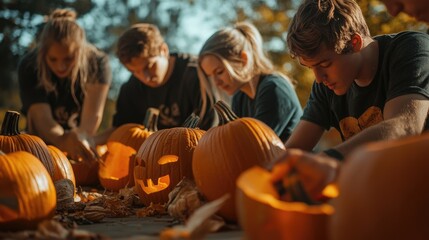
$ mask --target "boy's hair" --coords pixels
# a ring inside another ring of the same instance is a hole
[[[116,52],[117,56],[121,62],[121,63],[125,64],[130,62],[132,58],[137,57],[142,57],[146,58],[156,56],[160,54],[161,46],[164,42],[164,40],[159,30],[155,25],[151,24],[143,23],[133,25],[121,35],[118,41]]]
[[[351,46],[350,42],[351,38],[354,34],[359,34],[363,37],[369,37],[370,33],[360,8],[358,4],[353,0],[305,0],[298,9],[289,27],[287,38],[287,42],[290,53],[294,57],[298,56],[309,57],[315,56],[320,50],[323,45],[328,49],[333,50],[338,54],[348,54],[351,50]]]

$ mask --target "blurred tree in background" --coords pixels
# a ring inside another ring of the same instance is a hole
[[[249,21],[256,25],[261,32],[265,42],[265,47],[275,64],[277,69],[289,76],[297,83],[296,88],[301,104],[305,106],[314,77],[311,71],[300,66],[295,60],[290,58],[285,41],[288,25],[298,5],[301,1],[297,0],[238,0],[234,1],[222,0],[213,1],[197,0],[120,0],[114,1],[98,0],[1,0],[0,9],[0,123],[3,117],[5,109],[20,110],[21,104],[19,100],[16,69],[19,59],[25,52],[32,42],[40,24],[44,22],[44,16],[56,8],[73,8],[78,14],[78,22],[86,30],[88,41],[110,54],[113,73],[113,81],[101,129],[110,126],[115,102],[120,85],[129,78],[129,74],[119,63],[114,54],[116,40],[121,33],[132,24],[139,22],[148,22],[158,25],[172,51],[187,52],[197,54],[204,41],[216,30],[220,27],[233,24],[238,21]],[[358,0],[373,35],[396,32],[406,30],[427,31],[427,25],[417,22],[405,15],[400,15],[393,19],[386,11],[384,7],[378,0]]]

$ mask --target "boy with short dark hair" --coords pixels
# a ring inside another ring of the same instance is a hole
[[[337,159],[341,160],[360,145],[370,142],[384,140],[391,140],[419,134],[428,129],[429,89],[429,35],[423,33],[407,31],[394,34],[371,37],[361,11],[357,3],[352,0],[306,0],[301,5],[291,23],[287,38],[290,52],[300,63],[313,71],[316,79],[313,85],[303,116],[285,145],[287,149],[296,148],[306,151],[311,151],[320,139],[324,131],[334,127],[340,132],[343,142],[319,155],[312,154],[297,150],[288,151],[279,161],[288,161],[292,168],[298,169],[298,174],[308,175],[304,185],[312,197],[316,196],[326,184],[334,180],[339,167]]]

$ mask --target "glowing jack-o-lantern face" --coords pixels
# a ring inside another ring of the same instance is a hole
[[[157,130],[156,124],[159,111],[150,107],[146,113],[147,116],[144,122],[144,125],[133,123],[124,124],[118,128],[110,135],[106,145],[107,145],[107,152],[102,159],[103,163],[100,165],[98,174],[101,185],[107,189],[117,191],[127,186],[130,187],[134,186],[134,179],[133,175],[135,163],[134,159],[137,151],[141,145],[148,137],[150,135]]]
[[[135,189],[143,204],[148,205],[152,202],[162,204],[168,201],[168,193],[185,177],[193,179],[192,170],[192,154],[199,140],[205,131],[204,130],[182,127],[175,127],[177,128],[166,129],[158,131],[149,136],[141,146],[136,156],[136,165],[134,168]]]
[[[157,179],[155,181],[150,178],[146,177],[146,182],[142,182],[144,181],[140,179],[138,183],[142,189],[146,194],[150,194],[156,192],[162,191],[166,189],[170,184],[170,175],[168,174],[164,174],[166,175],[162,175]],[[166,156],[162,156],[158,161],[158,165],[165,165],[171,163],[177,162],[179,158],[177,157],[179,156],[171,155],[164,155]]]

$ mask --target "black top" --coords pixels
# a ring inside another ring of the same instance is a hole
[[[37,62],[37,48],[23,56],[18,67],[18,75],[20,92],[20,96],[22,103],[22,107],[21,112],[26,115],[30,106],[36,103],[48,103],[51,107],[53,118],[65,129],[70,129],[74,126],[79,125],[82,106],[85,96],[84,92],[81,88],[80,79],[78,79],[74,87],[77,102],[75,102],[71,92],[71,79],[61,79],[52,74],[52,80],[57,92],[48,92],[40,85],[40,81],[38,77]],[[111,71],[108,56],[100,50],[91,51],[88,64],[90,64],[88,83],[101,83],[110,84],[111,80]]]
[[[170,54],[176,58],[173,72],[165,84],[156,88],[149,87],[132,75],[126,83],[124,83],[121,87],[116,106],[116,113],[113,119],[113,126],[117,127],[126,123],[135,123],[142,124],[145,116],[146,110],[150,107],[160,109],[160,114],[158,120],[158,129],[162,129],[182,126],[186,118],[193,113],[199,115],[202,103],[201,98],[200,85],[197,73],[197,57],[184,54]],[[209,103],[204,119],[200,120],[200,128],[206,130],[212,126],[214,119],[214,110]]]
[[[379,46],[379,60],[377,72],[372,82],[367,87],[361,87],[354,83],[345,95],[339,96],[322,84],[314,83],[312,88],[310,97],[304,110],[303,120],[309,121],[319,125],[328,130],[331,126],[335,128],[340,132],[343,141],[366,128],[383,121],[383,110],[386,102],[398,96],[409,94],[420,94],[429,99],[429,35],[423,33],[407,31],[396,34],[376,36]],[[426,120],[425,129],[429,127],[428,120]]]
[[[272,128],[282,141],[286,141],[289,137],[292,131],[299,121],[299,120],[302,115],[302,109],[295,91],[292,84],[288,83],[286,79],[279,75],[271,74],[269,75],[261,76],[254,99],[249,98],[244,92],[240,91],[234,94],[232,101],[232,110],[240,117],[252,117],[260,120]]]

